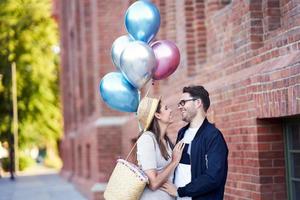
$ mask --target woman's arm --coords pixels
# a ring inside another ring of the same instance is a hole
[[[158,172],[154,169],[145,170],[145,172],[149,179],[149,188],[154,191],[161,187],[168,179],[171,174],[174,170],[180,161],[182,153],[184,147],[184,143],[181,141],[177,143],[173,150],[172,155],[172,161],[160,172]]]

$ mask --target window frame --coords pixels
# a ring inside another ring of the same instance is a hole
[[[296,125],[300,126],[300,118],[298,117],[299,118],[288,119],[284,120],[284,144],[285,156],[286,174],[286,180],[287,196],[288,200],[293,200],[295,199],[293,195],[294,193],[293,188],[292,181],[296,181],[300,183],[300,178],[296,178],[291,176],[291,170],[292,172],[291,165],[291,153],[300,153],[300,152],[295,152],[294,150],[290,150],[290,146],[291,142],[289,137],[291,133],[290,128],[292,125]]]

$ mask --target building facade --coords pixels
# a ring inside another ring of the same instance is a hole
[[[159,9],[161,16],[161,26],[156,39],[167,39],[175,42],[181,51],[181,62],[176,72],[166,80],[156,81],[150,95],[163,95],[163,99],[172,107],[176,123],[172,124],[168,132],[174,141],[177,131],[183,124],[175,107],[183,86],[194,84],[204,85],[209,92],[212,103],[208,113],[208,119],[222,131],[229,147],[229,170],[224,199],[231,200],[300,199],[300,58],[300,0],[153,0]],[[134,114],[127,114],[111,110],[101,100],[98,87],[101,79],[105,74],[116,70],[110,58],[110,48],[115,39],[127,33],[124,26],[124,15],[127,9],[134,1],[126,0],[64,0],[55,2],[56,14],[60,25],[61,45],[61,85],[64,120],[64,136],[61,142],[61,154],[64,164],[61,174],[74,183],[79,190],[90,199],[94,199],[90,188],[96,183],[104,188],[114,167],[116,159],[127,154],[138,131],[137,121]]]

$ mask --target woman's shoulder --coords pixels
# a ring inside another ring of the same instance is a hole
[[[143,133],[142,134],[139,138],[138,141],[138,143],[147,142],[151,141],[149,142],[155,142],[155,137],[154,133],[151,132],[151,131],[147,131]]]
[[[141,135],[147,135],[153,137],[155,137],[154,133],[150,131],[146,131]]]

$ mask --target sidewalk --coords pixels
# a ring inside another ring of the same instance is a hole
[[[41,200],[86,200],[73,186],[73,185],[67,182],[59,176],[57,171],[56,171],[39,166],[37,166],[20,174],[16,177],[14,181],[10,181],[9,177],[5,177],[0,179],[0,200],[34,200],[32,199]]]

